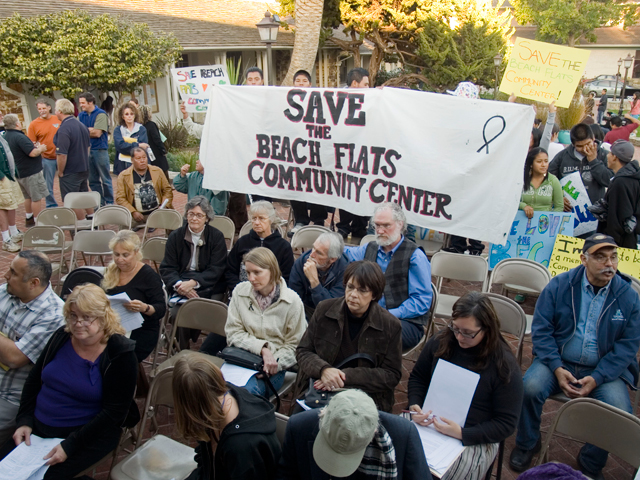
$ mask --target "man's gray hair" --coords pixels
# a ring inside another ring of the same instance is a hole
[[[341,235],[335,232],[326,232],[317,237],[316,241],[324,245],[328,245],[328,257],[332,259],[337,259],[343,254],[344,250],[344,241]]]
[[[18,253],[19,257],[27,260],[27,267],[24,275],[22,281],[26,282],[33,278],[38,278],[41,286],[45,288],[48,286],[52,273],[52,267],[49,259],[46,254],[35,250],[23,250]]]
[[[273,204],[267,201],[261,200],[252,203],[249,209],[249,216],[250,218],[259,214],[263,213],[267,215],[270,221],[271,225],[276,226],[276,227],[282,223],[282,220],[278,216]]]
[[[36,106],[41,104],[46,105],[50,108],[50,109],[53,114],[53,107],[50,100],[46,98],[42,97],[40,98],[38,98],[35,103]]]
[[[4,125],[5,129],[16,129],[19,122],[19,117],[15,114],[8,114],[4,116]]]
[[[391,211],[394,221],[401,222],[402,226],[401,232],[405,233],[407,225],[406,217],[404,212],[401,207],[397,203],[393,202],[383,202],[374,209],[374,213],[371,219],[373,223],[375,216],[379,211],[387,209]]]
[[[214,219],[215,215],[213,208],[205,197],[201,195],[198,195],[193,197],[186,203],[185,208],[185,218],[188,212],[196,207],[200,207],[203,212],[207,216],[207,220],[210,221]]]
[[[67,115],[74,115],[75,111],[74,105],[70,100],[66,99],[58,99],[55,104],[55,112],[59,112],[60,114]]]

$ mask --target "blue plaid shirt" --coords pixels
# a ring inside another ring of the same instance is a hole
[[[4,370],[0,367],[0,398],[14,405],[19,405],[23,387],[32,365],[36,362],[53,333],[64,324],[62,310],[64,303],[60,297],[54,293],[50,284],[41,295],[26,304],[16,297],[11,295],[7,291],[7,285],[3,283],[0,287],[0,332],[14,342],[19,350],[28,357],[31,363],[20,368]]]

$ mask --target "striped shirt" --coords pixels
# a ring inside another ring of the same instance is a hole
[[[39,357],[53,333],[64,324],[62,310],[64,303],[54,292],[50,284],[43,293],[33,300],[25,304],[18,298],[9,294],[7,290],[7,284],[2,284],[0,288],[0,333],[15,342],[18,349],[31,361],[28,365],[15,369],[4,370],[0,368],[0,398],[14,405],[19,405],[22,390],[30,370]]]

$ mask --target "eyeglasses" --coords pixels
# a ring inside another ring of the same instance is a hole
[[[613,256],[608,256],[600,254],[587,254],[587,256],[591,258],[595,261],[600,264],[605,264],[610,260],[612,264],[614,264],[618,263],[619,259],[619,258],[617,254],[611,255]]]
[[[481,328],[477,331],[473,333],[462,332],[462,331],[451,322],[451,323],[448,324],[448,328],[453,332],[454,336],[460,335],[465,338],[472,339],[474,339],[483,329]]]
[[[81,317],[74,313],[70,313],[69,316],[69,322],[73,325],[77,325],[79,324],[85,326],[89,326],[93,324],[97,319],[97,317]]]
[[[252,217],[251,218],[251,222],[257,222],[255,221],[265,222],[269,220],[269,218],[265,216],[254,216]]]
[[[187,218],[195,218],[199,220],[206,218],[206,216],[205,214],[189,212],[187,214]]]
[[[356,291],[360,294],[365,295],[371,292],[371,290],[369,289],[364,288],[360,287],[356,287],[355,285],[348,283],[347,283],[345,287],[346,291],[349,292]]]
[[[374,226],[376,231],[380,229],[385,230],[385,231],[390,229],[392,228],[394,224],[392,223],[383,224],[375,223],[374,221]]]

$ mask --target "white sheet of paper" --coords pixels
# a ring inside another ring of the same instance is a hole
[[[417,429],[420,436],[427,461],[430,468],[441,476],[446,472],[449,467],[457,458],[464,449],[462,442],[452,437],[447,436],[437,432],[433,426],[425,427],[418,426],[414,424]]]
[[[124,304],[131,301],[130,297],[124,292],[119,294],[110,296],[109,297],[112,309],[120,316],[122,326],[129,332],[141,327],[144,320],[142,316],[139,312],[131,312],[124,307]]]
[[[240,387],[244,387],[252,376],[254,376],[257,372],[253,370],[245,368],[225,362],[221,367],[221,371],[225,380],[226,381],[232,384]]]
[[[452,420],[460,426],[464,426],[471,402],[477,386],[480,376],[476,373],[453,364],[442,359],[438,359],[422,409],[425,413],[430,410],[434,415]]]
[[[24,442],[18,446],[0,462],[0,479],[25,480],[41,480],[48,467],[44,465],[47,462],[43,458],[57,445],[64,440],[60,438],[44,439],[35,435],[31,435],[31,446],[27,446]]]

